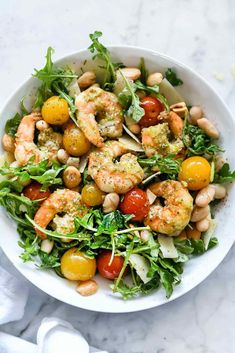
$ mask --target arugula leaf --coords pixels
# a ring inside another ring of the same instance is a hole
[[[156,96],[156,97],[164,106],[166,111],[168,112],[170,111],[170,107],[167,100],[163,95],[159,93],[159,87],[158,85],[152,86],[148,86],[144,84],[139,80],[137,80],[132,84],[136,92],[136,90],[140,90],[144,91],[148,94],[152,94],[152,95]]]
[[[36,108],[41,107],[44,101],[55,93],[59,86],[61,91],[67,93],[67,88],[74,78],[77,78],[77,75],[72,72],[70,68],[59,68],[55,66],[52,61],[52,55],[54,52],[53,48],[49,47],[47,50],[46,59],[46,63],[43,68],[39,70],[35,69],[34,77],[38,78],[42,83],[37,92],[36,99],[34,106]]]
[[[28,197],[18,195],[10,192],[10,190],[6,188],[7,189],[2,189],[0,192],[0,204],[5,207],[6,210],[11,217],[18,223],[26,225],[27,227],[31,227],[30,223],[25,219],[25,214],[27,213],[30,217],[33,216],[36,211],[38,207],[38,205],[36,201],[32,201],[27,198]]]
[[[19,241],[18,244],[20,247],[24,249],[24,251],[20,256],[20,257],[23,261],[24,262],[33,261],[35,256],[37,256],[39,251],[38,239],[35,235],[33,241],[28,237],[26,238],[24,242],[23,241]]]
[[[161,173],[166,174],[169,179],[176,179],[180,169],[181,161],[182,160],[176,159],[175,160],[175,156],[171,155],[164,157],[158,154],[156,154],[153,156],[148,158],[145,156],[140,156],[138,159],[139,164],[143,167],[146,167],[151,169],[152,170],[156,170],[157,167]]]
[[[97,230],[97,235],[104,233],[112,234],[114,232],[125,227],[127,227],[127,221],[129,221],[132,217],[132,215],[124,215],[118,210],[114,211],[105,215],[104,216]]]
[[[159,267],[159,269],[160,281],[164,288],[166,292],[166,297],[169,299],[173,292],[173,285],[175,280],[174,277],[169,271],[165,270],[164,270]]]
[[[146,67],[144,58],[141,58],[140,61],[139,68],[141,72],[140,80],[142,84],[146,85],[146,81],[148,76],[148,71]]]
[[[23,116],[27,115],[29,113],[25,107],[24,105],[24,101],[25,97],[21,97],[23,98],[20,101],[20,108],[21,114],[17,112],[14,116],[13,118],[7,120],[6,124],[5,125],[5,132],[10,135],[10,136],[15,137],[18,127],[21,121]]]
[[[21,117],[19,113],[16,113],[13,118],[7,120],[6,124],[5,125],[5,132],[11,136],[14,137],[17,131],[17,130],[22,118]]]
[[[57,176],[64,170],[66,166],[61,166],[58,162],[54,161],[50,164],[49,160],[43,160],[37,164],[33,163],[33,161],[29,161],[27,165],[23,167],[11,167],[7,165],[7,164],[0,168],[0,175],[4,175],[14,179],[4,180],[0,185],[0,189],[6,186],[8,186],[12,189],[16,191],[21,192],[25,183],[31,180],[34,180],[42,184],[42,189],[45,189],[52,185],[62,185],[62,178]],[[13,178],[16,177],[16,180]]]
[[[212,237],[214,238],[211,238],[208,245],[208,249],[206,250],[209,250],[218,245],[218,239],[216,237]]]
[[[231,171],[228,163],[225,163],[219,171],[220,172],[215,172],[214,178],[214,182],[216,183],[220,183],[231,182],[235,180],[235,171]]]
[[[140,102],[139,98],[135,93],[136,87],[134,83],[130,81],[123,75],[121,71],[119,72],[122,76],[126,86],[119,96],[119,101],[123,106],[126,110],[125,115],[126,113],[126,116],[130,117],[137,122],[143,117],[145,113],[144,109],[140,106]]]
[[[113,63],[111,57],[111,56],[107,48],[101,43],[100,44],[99,38],[102,37],[102,32],[98,31],[96,31],[88,36],[91,38],[92,44],[87,48],[89,49],[91,53],[95,53],[95,54],[92,59],[98,58],[104,61],[105,65],[103,68],[105,69],[105,74],[103,82],[103,88],[106,84],[106,88],[112,88],[112,84],[115,82],[116,78],[116,70],[121,67],[123,67],[123,63]]]
[[[39,251],[39,256],[41,261],[40,268],[41,269],[48,269],[53,268],[60,267],[60,259],[59,252],[57,248],[54,248],[50,254],[48,254],[42,251]]]
[[[132,286],[127,284],[122,278],[120,281],[118,287],[116,287],[115,292],[120,293],[123,299],[126,300],[134,297],[138,295],[143,294],[147,295],[148,294],[159,287],[160,281],[159,282],[159,278],[156,274],[156,276],[152,278],[149,282],[145,283],[141,283],[137,275],[136,279],[135,280],[139,283]],[[110,288],[114,288],[113,284]]]
[[[139,80],[136,80],[134,83],[135,90],[142,90],[149,94],[153,94],[157,95],[159,92],[159,87],[158,85],[154,86],[148,86],[144,84]]]
[[[165,71],[165,76],[168,81],[173,85],[171,86],[178,86],[183,84],[183,81],[179,78],[177,77],[176,73],[172,68],[168,68],[166,72]]]
[[[176,247],[181,253],[189,255],[189,254],[196,255],[201,255],[207,251],[205,248],[205,247],[204,243],[202,239],[197,240],[193,239],[189,239],[183,240],[174,239],[174,243]],[[213,237],[214,238],[211,238],[208,246],[208,250],[212,248],[218,244],[218,242],[217,238]]]
[[[50,169],[46,170],[42,175],[36,176],[32,176],[31,174],[30,178],[42,184],[42,189],[47,189],[49,186],[54,185],[62,185],[62,178],[57,176],[67,167],[64,165],[60,165],[56,162],[53,162],[53,163]]]
[[[163,258],[159,258],[158,261],[159,263],[164,269],[169,270],[177,277],[181,275],[183,273],[183,269],[182,264],[180,261],[176,262],[171,259]]]
[[[125,87],[122,91],[118,96],[119,101],[122,106],[126,111],[126,116],[130,117],[137,122],[143,117],[145,113],[143,108],[140,105],[140,101],[138,96],[136,93],[137,90],[141,90],[146,92],[147,94],[151,94],[157,97],[157,98],[165,107],[166,111],[170,111],[169,105],[165,97],[159,93],[159,86],[146,86],[141,80],[137,80],[133,82],[129,80],[123,75],[120,70],[120,74],[121,74],[125,83]]]
[[[188,155],[201,155],[205,154],[214,155],[222,150],[218,145],[213,143],[213,141],[202,129],[197,126],[192,125],[188,123],[188,119],[186,116],[185,120],[183,132],[183,141],[188,150]]]

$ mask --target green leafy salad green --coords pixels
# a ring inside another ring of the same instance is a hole
[[[190,107],[185,106],[184,111],[176,112],[175,108],[161,92],[161,82],[147,84],[149,75],[144,58],[140,58],[140,65],[135,68],[127,68],[124,63],[114,61],[110,52],[100,41],[102,33],[97,31],[90,35],[91,44],[88,48],[92,56],[91,64],[95,72],[88,72],[85,61],[79,73],[67,66],[59,67],[52,62],[53,49],[49,47],[46,54],[46,62],[43,68],[35,71],[33,75],[41,84],[36,93],[34,106],[25,108],[24,96],[19,104],[20,110],[6,121],[3,142],[5,153],[0,169],[0,204],[16,224],[19,237],[18,243],[22,250],[21,258],[23,262],[34,262],[38,269],[55,271],[58,276],[78,283],[78,293],[80,283],[84,284],[92,280],[95,290],[87,294],[94,294],[98,287],[94,277],[97,272],[107,279],[107,283],[114,294],[126,299],[141,295],[146,295],[160,287],[164,288],[167,299],[171,296],[176,285],[180,284],[185,265],[194,256],[200,256],[217,245],[218,241],[214,234],[216,221],[211,215],[216,213],[212,204],[201,205],[200,196],[205,188],[211,188],[214,200],[220,201],[226,194],[226,189],[222,184],[232,182],[235,178],[235,173],[226,161],[218,166],[223,150],[217,141],[195,123]],[[174,86],[184,85],[174,68],[167,68],[162,76],[169,86],[171,92],[177,92]],[[203,207],[205,212],[203,219],[197,214]],[[220,183],[222,193],[220,197],[216,191]],[[97,84],[88,80],[96,75]],[[98,134],[98,143],[94,142]]]

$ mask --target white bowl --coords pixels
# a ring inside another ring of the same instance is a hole
[[[39,270],[29,263],[23,263],[19,257],[21,250],[17,243],[19,239],[14,222],[7,217],[5,211],[1,209],[0,225],[1,229],[0,244],[4,252],[18,270],[30,281],[43,291],[60,300],[78,307],[95,311],[119,313],[124,312],[132,312],[159,306],[177,298],[192,289],[201,282],[214,270],[227,254],[234,241],[234,231],[233,216],[235,212],[235,187],[230,187],[228,197],[216,215],[218,223],[215,235],[219,238],[219,245],[202,256],[194,257],[186,264],[181,283],[175,289],[170,299],[166,299],[164,291],[160,289],[148,295],[125,301],[113,295],[109,287],[110,281],[98,278],[100,289],[95,295],[88,297],[82,297],[75,290],[75,284],[59,277],[52,271],[45,271]],[[151,71],[165,72],[166,68],[171,67],[175,68],[179,77],[183,80],[184,84],[178,89],[188,104],[200,105],[208,118],[215,123],[221,134],[220,143],[226,151],[225,155],[228,159],[232,168],[235,169],[235,159],[234,155],[235,147],[234,133],[235,129],[235,122],[231,114],[223,101],[204,79],[184,65],[164,55],[146,49],[124,46],[109,47],[114,59],[128,66],[138,66],[140,56],[145,58],[147,68]],[[39,83],[36,79],[30,78],[10,98],[2,112],[0,126],[1,136],[4,132],[5,121],[14,114],[19,107],[19,101],[24,95],[28,96],[28,104],[33,98],[33,94]],[[93,67],[94,62],[88,60],[92,57],[86,49],[64,57],[56,63],[62,65],[67,64],[78,70],[87,59],[86,68]]]

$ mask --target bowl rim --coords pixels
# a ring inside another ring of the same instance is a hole
[[[156,305],[152,303],[148,304],[148,301],[145,302],[135,308],[126,308],[115,310],[115,309],[107,311],[105,308],[89,308],[81,303],[79,306],[77,304],[73,303],[66,298],[61,299],[61,297],[52,291],[47,289],[45,285],[43,286],[37,283],[36,279],[32,278],[25,273],[23,268],[13,261],[2,244],[1,238],[0,243],[1,249],[13,265],[25,278],[39,289],[58,300],[75,307],[91,311],[106,313],[126,313],[142,311],[167,304],[179,298],[189,292],[205,280],[219,265],[224,259],[233,245],[235,240],[235,236],[230,242],[227,248],[223,253],[223,255],[215,262],[215,266],[204,272],[198,280],[194,281],[192,285],[187,287],[186,291],[174,295],[166,301]],[[186,64],[163,53],[150,49],[139,46],[127,45],[120,45],[107,45],[106,48],[114,51],[117,49],[127,49],[136,50],[145,53],[168,60],[174,65],[178,66],[191,73],[202,81],[207,88],[212,91],[219,101],[219,102],[225,109],[229,117],[233,122],[235,128],[235,118],[225,101],[211,84],[200,74]],[[31,76],[32,77],[25,78],[21,84],[11,93],[5,101],[0,111],[0,115],[4,111],[6,107],[17,93],[22,89],[24,85],[30,82],[35,77]],[[90,55],[88,48],[82,48],[82,49],[71,52],[56,59],[54,62],[56,64],[73,56],[79,56],[79,54],[87,52]],[[1,213],[4,211],[1,207]]]

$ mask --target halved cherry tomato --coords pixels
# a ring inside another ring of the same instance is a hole
[[[112,255],[111,251],[105,250],[107,251],[103,251],[98,257],[97,260],[97,264],[98,270],[102,277],[109,279],[113,279],[117,278],[123,266],[124,260],[124,258],[120,256],[114,256],[112,263],[109,265],[110,260]]]
[[[140,119],[139,124],[144,127],[148,127],[156,124],[159,123],[159,116],[160,112],[164,110],[164,108],[162,104],[157,98],[149,96],[146,96],[140,100],[140,106],[144,109],[145,113],[145,115]]]
[[[147,215],[149,211],[149,204],[146,192],[136,187],[126,193],[123,199],[120,204],[120,209],[123,214],[132,214],[135,216],[131,219],[134,221],[143,221],[143,220]]]
[[[23,192],[24,196],[28,197],[32,201],[40,199],[45,199],[49,197],[51,193],[49,190],[43,191],[41,191],[41,189],[42,185],[40,183],[36,182],[31,182],[29,185],[24,188]],[[42,200],[38,203],[41,204],[45,200]]]

